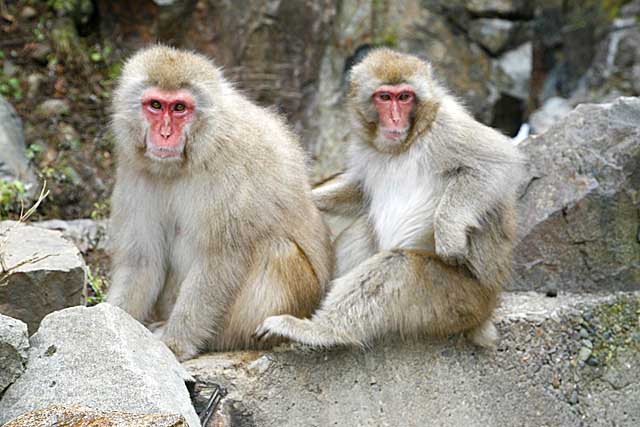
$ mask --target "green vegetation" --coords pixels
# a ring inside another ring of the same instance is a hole
[[[26,188],[23,182],[16,180],[12,180],[0,179],[0,220],[8,219],[11,213],[19,213],[23,208],[26,195]]]
[[[94,274],[89,266],[87,266],[87,281],[88,285],[87,300],[87,306],[93,306],[105,301],[105,292],[108,287],[108,283],[107,279],[103,276],[98,274]]]

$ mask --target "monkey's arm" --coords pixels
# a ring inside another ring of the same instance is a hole
[[[345,173],[341,173],[332,177],[315,187],[312,191],[313,200],[318,208],[322,211],[335,214],[350,215],[358,212],[362,209],[363,201],[363,194],[357,181],[351,178]]]
[[[496,206],[504,190],[500,189],[496,178],[497,174],[492,178],[488,173],[476,170],[462,169],[461,171],[451,172],[445,190],[436,210],[434,221],[434,226],[436,253],[447,263],[456,264],[464,262],[468,256],[468,244],[467,237],[470,229],[480,227],[483,219],[491,209]]]

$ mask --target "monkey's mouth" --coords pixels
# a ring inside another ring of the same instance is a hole
[[[405,138],[407,134],[408,128],[396,129],[398,128],[381,128],[380,130],[383,137],[389,140],[394,140],[403,139]]]
[[[145,156],[150,158],[154,160],[169,161],[174,160],[178,160],[182,158],[183,151],[182,147],[159,147],[151,145],[147,145]]]

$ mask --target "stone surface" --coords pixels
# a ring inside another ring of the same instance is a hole
[[[27,325],[22,321],[0,314],[0,397],[5,389],[11,384],[24,372],[29,344],[27,329]]]
[[[135,414],[123,412],[107,411],[97,411],[90,408],[79,406],[64,407],[60,406],[52,406],[47,408],[27,413],[7,423],[4,427],[52,427],[63,426],[122,427],[189,427],[184,417],[178,415],[158,414]]]
[[[520,199],[520,241],[515,250],[515,264],[516,278],[512,289],[527,290],[602,291],[611,290],[636,290],[640,288],[640,220],[638,214],[640,208],[640,98],[621,98],[610,104],[582,104],[544,134],[530,138],[521,144],[522,150],[530,157],[529,181]]]
[[[516,23],[508,20],[492,18],[480,18],[472,21],[469,27],[469,34],[472,39],[480,44],[494,54],[501,52],[510,40],[517,27]]]
[[[22,122],[15,110],[5,99],[0,96],[0,179],[17,179],[33,188],[36,183],[35,175],[29,165],[25,152],[25,146]]]
[[[498,313],[498,326],[502,335],[497,352],[482,351],[470,346],[462,337],[453,337],[448,340],[401,343],[394,341],[373,345],[370,350],[338,349],[330,351],[314,351],[304,348],[283,346],[280,351],[227,353],[205,355],[184,364],[201,385],[199,403],[205,400],[214,384],[224,385],[229,392],[215,420],[231,420],[234,426],[448,426],[490,427],[515,426],[615,426],[634,427],[640,422],[640,373],[636,367],[640,360],[640,342],[630,339],[639,329],[636,312],[640,307],[640,294],[622,294],[617,296],[561,295],[552,299],[533,293],[505,295],[503,306]],[[592,343],[594,354],[603,359],[591,364],[577,361],[582,345],[581,329]]]
[[[532,133],[539,134],[546,132],[552,125],[565,117],[572,109],[570,102],[566,99],[558,97],[553,97],[544,102],[542,107],[531,114],[529,118]]]
[[[68,114],[70,111],[70,107],[69,103],[65,100],[59,99],[48,99],[36,107],[35,113],[38,117],[45,118],[50,118],[57,117]]]
[[[497,86],[500,91],[518,99],[526,100],[529,96],[529,85],[532,68],[532,47],[531,43],[526,43],[516,48],[505,53],[498,59],[497,70]]]
[[[178,414],[183,415],[191,427],[199,426],[199,420],[191,404],[185,381],[191,380],[189,376],[165,345],[153,337],[149,331],[123,311],[104,303],[91,308],[75,307],[52,313],[44,319],[38,331],[31,339],[27,369],[21,377],[8,389],[0,402],[0,424],[27,412],[53,405],[83,405],[97,410],[130,412],[143,414],[158,413]]]
[[[35,227],[51,230],[55,230],[61,232],[63,237],[72,241],[81,252],[85,253],[91,250],[106,250],[108,237],[107,232],[107,220],[80,219],[74,220],[64,220],[55,219],[31,223]]]
[[[61,233],[34,227],[10,221],[0,222],[0,255],[4,263],[5,270],[0,269],[0,274],[3,284],[0,288],[0,313],[19,319],[28,324],[30,335],[36,331],[43,317],[56,310],[83,303],[84,299],[82,294],[86,278],[85,264],[76,247],[62,237]]]

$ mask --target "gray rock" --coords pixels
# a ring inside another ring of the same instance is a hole
[[[29,98],[33,98],[38,95],[42,84],[46,79],[46,77],[39,73],[32,73],[27,77],[28,87],[27,95]]]
[[[636,426],[640,418],[640,389],[636,387],[612,395],[612,387],[605,384],[594,387],[594,369],[588,366],[574,366],[582,343],[574,336],[581,323],[580,313],[588,308],[608,312],[613,307],[623,307],[633,313],[640,307],[640,294],[614,296],[564,295],[552,299],[532,293],[506,295],[497,316],[502,337],[497,351],[481,351],[458,337],[438,341],[420,340],[404,343],[394,341],[378,343],[366,350],[342,348],[329,351],[316,351],[297,346],[285,346],[270,352],[243,352],[210,354],[185,362],[184,366],[197,378],[202,394],[195,399],[198,405],[204,402],[215,384],[222,384],[229,392],[213,422],[235,421],[232,425],[253,426],[466,426],[473,427],[532,426]],[[631,347],[622,351],[624,359],[613,358],[608,368],[622,377],[628,375],[635,378],[640,355]],[[614,316],[611,321],[638,329],[636,317],[624,320]],[[609,417],[603,417],[599,409],[607,407]],[[568,405],[574,392],[575,407]]]
[[[0,397],[5,389],[11,384],[24,372],[29,344],[27,329],[27,325],[22,321],[0,314]]]
[[[509,42],[517,29],[517,25],[514,21],[492,18],[482,18],[471,21],[469,28],[469,36],[475,41],[480,44],[494,54],[501,52]]]
[[[37,10],[34,8],[30,6],[26,6],[22,8],[21,13],[21,17],[25,19],[31,19],[35,18],[38,14]]]
[[[34,46],[30,54],[30,57],[37,62],[41,64],[47,64],[49,56],[52,52],[51,47],[47,44],[39,43]]]
[[[526,0],[461,0],[465,8],[471,13],[479,15],[487,15],[491,14],[500,15],[528,15],[531,13],[532,3]]]
[[[51,230],[55,230],[61,232],[63,237],[73,242],[83,254],[91,250],[106,250],[108,237],[107,232],[107,220],[80,219],[74,220],[64,220],[55,219],[30,223],[35,227]]]
[[[0,96],[0,179],[18,179],[30,187],[34,187],[37,181],[34,174],[29,165],[28,160],[25,154],[25,148],[24,137],[21,120],[12,106]]]
[[[162,414],[137,414],[113,411],[97,411],[89,408],[76,405],[67,407],[61,406],[53,406],[24,414],[4,425],[4,427],[43,427],[76,426],[76,425],[98,427],[110,427],[114,426],[121,427],[189,427],[183,416]]]
[[[103,411],[119,411],[143,414],[158,413],[179,414],[185,417],[190,426],[195,427],[201,425],[191,403],[185,382],[192,379],[166,346],[152,336],[148,330],[120,309],[105,303],[91,308],[75,307],[52,313],[44,319],[39,330],[31,339],[27,369],[21,377],[7,389],[0,403],[0,424],[27,412],[53,405],[81,405]]]
[[[497,79],[496,84],[498,89],[502,92],[519,99],[524,100],[528,99],[529,93],[529,85],[532,67],[532,44],[529,42],[518,47],[503,54],[497,61]]]
[[[566,291],[638,290],[640,286],[640,247],[638,239],[640,200],[640,98],[621,98],[610,104],[581,104],[560,122],[554,125],[544,134],[530,138],[521,144],[522,150],[530,157],[529,181],[520,202],[520,240],[515,250],[516,279],[512,289],[527,290],[543,290],[549,286]]]
[[[530,115],[529,120],[531,127],[532,133],[539,134],[546,132],[552,125],[565,117],[572,109],[570,102],[566,99],[559,97],[552,97],[546,101],[541,107]]]
[[[6,269],[0,277],[4,282],[0,289],[0,313],[22,320],[27,324],[31,335],[36,331],[43,317],[52,312],[67,307],[82,304],[84,300],[83,291],[86,279],[85,264],[76,247],[62,237],[61,233],[34,227],[10,221],[0,222],[0,252]]]
[[[45,118],[50,118],[57,117],[68,114],[70,112],[70,108],[69,104],[66,100],[58,99],[48,99],[42,103],[37,107],[35,112],[38,117]]]

